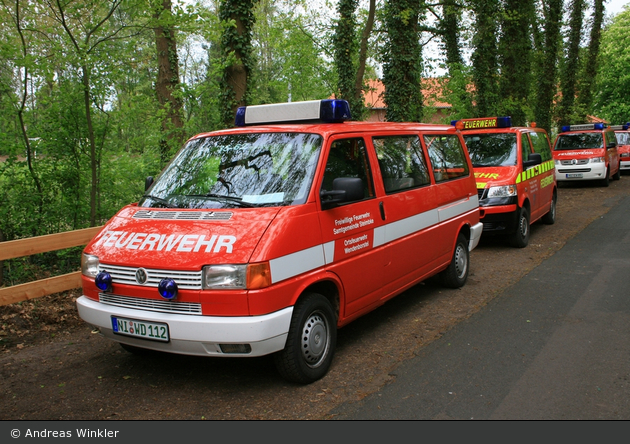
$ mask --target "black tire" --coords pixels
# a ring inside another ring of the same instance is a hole
[[[518,210],[516,231],[512,235],[510,239],[512,246],[519,248],[523,248],[527,246],[529,241],[530,233],[530,220],[529,213],[526,207],[523,207]]]
[[[549,225],[553,225],[555,223],[556,217],[557,193],[555,190],[554,191],[551,204],[550,209],[541,219],[541,221],[545,224]]]
[[[616,173],[612,176],[613,180],[620,180],[621,176],[620,167],[620,165]]]
[[[440,273],[440,279],[443,286],[450,288],[460,288],[465,284],[468,276],[469,268],[469,256],[468,241],[464,235],[460,233],[458,236],[452,258],[448,268]]]
[[[605,178],[601,180],[601,185],[604,187],[608,187],[610,182],[610,171],[608,167],[606,169],[606,173]]]
[[[328,371],[332,362],[335,350],[337,331],[337,318],[329,300],[321,294],[315,293],[308,293],[298,300],[293,312],[285,348],[274,355],[274,361],[277,369],[282,377],[289,381],[304,384],[311,383],[323,377]]]

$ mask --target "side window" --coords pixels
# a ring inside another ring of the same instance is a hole
[[[373,143],[375,148],[386,193],[391,193],[424,185],[429,184],[430,179],[419,138],[419,136],[393,136],[373,137]]]
[[[546,133],[538,132],[533,132],[529,134],[535,152],[540,154],[542,158],[542,162],[552,160],[552,156],[549,142],[548,137]]]
[[[424,142],[427,147],[435,178],[436,182],[444,181],[460,177],[469,175],[469,170],[465,152],[459,138],[455,135],[424,135]]]
[[[322,186],[322,190],[330,191],[334,190],[333,183],[335,179],[342,178],[361,178],[364,190],[362,198],[375,197],[372,176],[367,154],[365,142],[362,138],[352,138],[334,141],[331,146],[325,169]]]

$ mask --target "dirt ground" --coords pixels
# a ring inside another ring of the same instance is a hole
[[[471,269],[467,284],[459,290],[444,289],[431,281],[418,285],[339,331],[336,356],[329,374],[321,380],[306,386],[289,384],[279,377],[270,358],[240,359],[203,358],[150,353],[145,356],[132,355],[94,332],[78,318],[75,306],[79,291],[65,293],[0,308],[0,419],[48,420],[245,419],[329,419],[333,408],[342,403],[353,402],[375,391],[395,378],[396,367],[460,321],[473,315],[491,300],[554,253],[592,221],[605,214],[614,203],[630,194],[630,176],[622,176],[621,181],[612,181],[607,189],[588,183],[562,185],[559,190],[557,222],[553,225],[533,224],[529,246],[524,249],[510,248],[503,241],[484,238],[471,255]]]

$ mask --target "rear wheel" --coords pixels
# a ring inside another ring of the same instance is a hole
[[[529,240],[530,232],[529,213],[526,207],[521,207],[518,212],[517,223],[517,228],[515,232],[511,237],[510,241],[513,246],[519,248],[523,248],[527,246]]]
[[[458,236],[457,241],[450,264],[447,269],[441,272],[440,277],[442,285],[451,288],[459,288],[463,286],[467,279],[469,268],[469,257],[468,242],[465,236],[461,232]]]
[[[555,223],[556,217],[557,192],[554,189],[554,191],[549,212],[544,215],[541,219],[541,220],[544,224],[551,225]]]
[[[275,364],[282,377],[292,382],[304,384],[313,382],[323,377],[328,371],[332,362],[335,350],[337,330],[336,316],[330,301],[322,295],[317,293],[310,293],[303,296],[295,306],[291,321],[285,348],[274,355]]]

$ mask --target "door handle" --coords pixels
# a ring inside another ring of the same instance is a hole
[[[384,207],[384,203],[381,201],[379,204],[379,208],[381,217],[384,222],[386,219]]]

